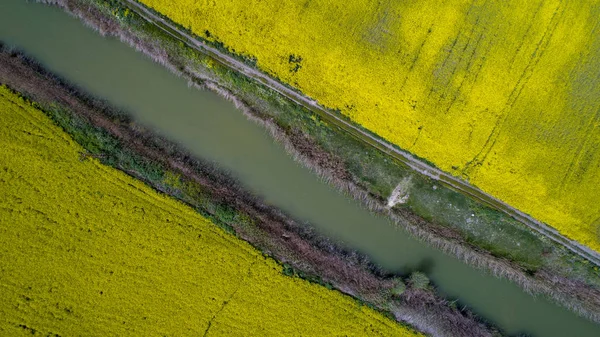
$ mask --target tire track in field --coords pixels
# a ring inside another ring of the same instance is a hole
[[[561,4],[558,5],[543,35],[537,44],[535,49],[521,75],[510,94],[506,103],[500,114],[499,118],[496,122],[490,134],[484,144],[482,148],[473,159],[466,163],[462,171],[463,176],[469,176],[472,171],[483,164],[496,143],[499,135],[503,129],[504,124],[510,115],[516,102],[532,75],[536,67],[543,55],[549,43],[558,24],[562,18],[567,5],[563,5],[561,10]]]
[[[576,170],[576,167],[580,165],[580,162],[588,145],[594,134],[593,130],[600,121],[600,105],[597,105],[595,114],[589,120],[589,121],[585,127],[585,132],[586,136],[579,144],[573,154],[568,167],[563,176],[559,185],[558,190],[559,193],[563,193],[566,184],[573,176]],[[570,72],[569,76],[574,76],[576,72],[586,71],[583,69],[585,60],[588,59],[594,47],[593,43],[598,43],[600,46],[600,41],[597,37],[600,30],[600,21],[594,25],[588,38],[588,41],[592,41],[587,50],[588,50],[585,54],[581,54],[577,62],[577,66]],[[599,42],[593,42],[596,38]]]

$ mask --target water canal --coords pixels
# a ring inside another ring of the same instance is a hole
[[[412,238],[403,231],[395,228],[388,221],[361,208],[358,203],[341,194],[295,162],[261,127],[246,119],[231,103],[212,93],[189,88],[185,80],[178,78],[133,49],[113,38],[104,38],[57,8],[27,2],[23,0],[1,0],[0,5],[0,40],[22,50],[42,63],[45,67],[92,94],[107,100],[116,106],[132,113],[138,121],[153,128],[181,144],[197,156],[213,161],[236,176],[245,186],[298,219],[305,221],[321,232],[342,242],[366,254],[385,268],[394,271],[407,271],[427,263],[430,278],[446,296],[457,299],[510,334],[526,333],[535,336],[600,336],[600,326],[581,318],[543,298],[535,298],[525,293],[518,286],[483,273]]]

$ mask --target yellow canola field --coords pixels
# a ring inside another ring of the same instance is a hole
[[[490,194],[559,229],[563,234],[600,251],[600,18],[600,2],[596,0],[569,1],[553,0],[466,1],[460,0],[397,1],[389,0],[320,1],[302,0],[232,0],[228,1],[196,0],[140,0],[206,39],[222,42],[233,52],[256,59],[260,68],[341,113],[393,143],[474,184]]]
[[[135,335],[140,336],[201,336],[208,330],[208,336],[331,335],[378,336],[417,336],[419,335],[346,296],[300,279],[283,276],[281,266],[246,243],[224,232],[188,207],[158,193],[136,180],[95,160],[79,158],[81,148],[43,114],[4,87],[0,87],[0,292],[0,335],[9,336],[31,334],[71,336]]]

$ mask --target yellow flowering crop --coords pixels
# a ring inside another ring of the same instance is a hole
[[[417,334],[346,296],[300,279],[283,276],[280,266],[244,242],[221,230],[186,206],[160,194],[121,172],[79,155],[83,150],[41,112],[5,88],[0,88],[0,334],[10,336],[34,333],[43,335],[86,336],[130,335],[143,336],[200,336],[208,329],[208,335],[244,336],[295,335],[417,336]]]
[[[232,0],[228,1],[196,0],[140,0],[206,39],[222,42],[233,52],[256,59],[260,68],[318,100],[322,105],[335,109],[388,140],[432,162],[442,169],[464,178],[492,195],[557,228],[564,234],[600,251],[599,227],[600,223],[600,75],[600,3],[596,0],[569,1],[551,0],[470,1],[458,0],[398,1],[353,0],[312,1],[308,0]]]

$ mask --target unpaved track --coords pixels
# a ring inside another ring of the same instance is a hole
[[[480,202],[493,208],[501,211],[519,221],[535,231],[564,246],[576,254],[600,266],[600,254],[585,246],[560,234],[557,230],[539,221],[460,179],[425,163],[410,154],[395,147],[390,143],[367,132],[343,118],[336,113],[318,105],[316,101],[286,86],[262,72],[249,66],[233,57],[206,44],[195,37],[181,30],[177,27],[134,0],[121,0],[127,7],[170,35],[198,51],[213,58],[224,66],[243,74],[264,85],[317,114],[329,123],[348,133],[359,140],[368,144],[387,154],[396,160],[416,171]]]

